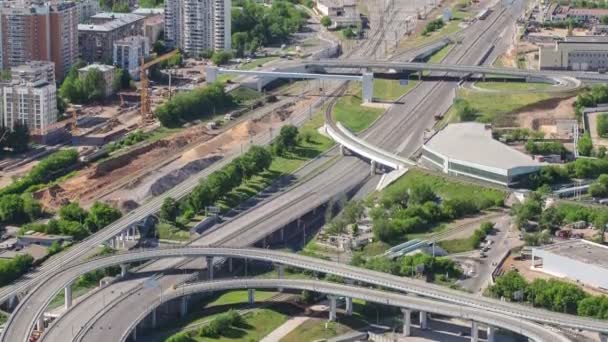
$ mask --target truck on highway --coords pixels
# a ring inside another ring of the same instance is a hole
[[[492,10],[490,9],[485,9],[483,10],[475,17],[479,20],[485,20],[492,12]]]

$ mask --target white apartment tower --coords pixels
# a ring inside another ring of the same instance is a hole
[[[165,0],[165,40],[169,46],[181,49],[188,54],[193,55],[199,54],[205,50],[219,50],[223,49],[227,50],[231,50],[231,0]]]
[[[57,113],[56,90],[54,70],[54,66],[53,62],[38,61],[32,61],[20,66],[14,67],[11,71],[12,78],[10,83],[3,86],[2,91],[3,102],[2,107],[2,122],[4,126],[12,129],[18,123],[26,126],[32,131],[36,131],[44,133],[49,126],[57,122]]]

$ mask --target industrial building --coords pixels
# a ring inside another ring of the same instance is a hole
[[[504,144],[494,139],[490,127],[480,123],[468,122],[462,123],[450,124],[436,134],[423,145],[421,161],[429,167],[451,175],[464,176],[510,187],[519,185],[523,181],[532,173],[538,172],[542,164],[531,157]]]
[[[231,0],[167,0],[165,3],[165,41],[170,47],[179,48],[189,55],[197,55],[206,50],[231,50]]]
[[[132,78],[139,81],[139,66],[142,58],[147,58],[149,56],[150,46],[148,38],[144,36],[130,36],[132,37],[127,37],[115,42],[113,52],[113,64],[124,70],[128,71]]]
[[[0,12],[0,19],[1,51],[0,56],[2,68],[5,69],[21,65],[31,61],[52,61],[55,65],[56,78],[62,80],[78,57],[78,33],[77,29],[79,18],[78,9],[75,3],[67,2],[55,4],[30,4],[18,2],[3,2]]]
[[[34,135],[37,132],[43,132],[51,125],[57,122],[57,112],[56,91],[54,66],[52,62],[38,61],[12,68],[11,73],[12,77],[10,82],[2,86],[2,91],[3,103],[1,115],[3,126],[13,129],[16,124],[26,125]]]
[[[608,37],[604,36],[570,36],[562,41],[557,41],[553,44],[548,46],[542,46],[539,48],[540,64],[540,69],[549,70],[560,70],[595,71],[606,70],[608,67]]]
[[[321,15],[330,17],[332,21],[332,28],[336,29],[342,27],[354,27],[361,23],[361,19],[360,14],[357,8],[356,0],[317,0],[315,4],[315,8]]]
[[[595,288],[608,289],[608,247],[600,244],[585,240],[569,240],[540,248],[533,248],[532,253],[532,268],[555,276],[569,279]]]
[[[90,18],[91,24],[78,24],[78,43],[80,47],[81,57],[86,61],[91,63],[98,62],[110,64],[113,58],[113,47],[115,42],[129,36],[143,35],[143,29],[144,17],[129,13],[99,13]]]
[[[100,71],[104,79],[105,87],[104,93],[106,97],[113,94],[113,85],[116,72],[116,68],[111,65],[95,64],[91,64],[87,66],[79,69],[78,68],[79,77],[84,78],[89,71],[95,69]]]

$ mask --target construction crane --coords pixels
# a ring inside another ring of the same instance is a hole
[[[141,108],[142,120],[146,120],[149,116],[151,112],[151,106],[149,88],[149,81],[147,71],[150,67],[156,64],[166,60],[176,55],[180,51],[176,49],[168,53],[155,58],[145,63],[142,56],[140,71],[140,76],[141,98]]]

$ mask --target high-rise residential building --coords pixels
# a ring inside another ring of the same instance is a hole
[[[128,71],[132,78],[139,81],[139,68],[142,58],[145,58],[149,56],[150,46],[148,38],[144,36],[130,36],[122,39],[114,43],[113,58],[113,64],[124,70]]]
[[[55,62],[55,72],[58,79],[62,79],[78,56],[78,37],[77,33],[78,17],[78,11],[75,3],[68,2],[56,4],[31,4],[16,2],[4,2],[0,8],[0,23],[1,33],[0,56],[2,68],[5,69],[25,64],[30,61],[40,60]]]
[[[85,23],[93,16],[101,12],[101,8],[98,0],[81,0],[76,3],[77,5],[79,16],[79,23]]]
[[[231,0],[165,0],[165,41],[169,46],[179,48],[191,55],[195,55],[207,50],[219,50],[223,49],[227,50],[231,50]]]
[[[4,126],[12,129],[18,123],[27,126],[31,131],[44,132],[51,125],[57,122],[57,108],[54,63],[46,61],[32,61],[22,65],[13,67],[11,71],[11,82],[2,86],[2,95],[3,99],[2,110],[2,122]]]

